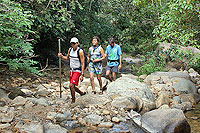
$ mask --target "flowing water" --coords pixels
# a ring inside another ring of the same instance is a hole
[[[185,115],[189,124],[190,124],[191,128],[191,133],[200,133],[200,103],[198,103],[198,104],[194,106],[193,110],[186,112]]]
[[[92,127],[94,128],[79,127],[69,131],[69,133],[122,133],[120,132],[125,133],[145,133],[144,131],[139,128],[137,128],[136,124],[135,126],[133,122],[129,121],[125,122],[122,122],[118,124],[113,124],[115,125],[111,128],[99,128],[95,127],[97,128]]]

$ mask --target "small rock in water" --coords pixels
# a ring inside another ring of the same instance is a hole
[[[114,124],[110,122],[104,122],[102,123],[101,123],[97,126],[100,127],[105,128],[109,128],[113,127]]]
[[[118,123],[120,122],[120,119],[116,117],[114,117],[113,116],[112,121]]]
[[[197,120],[199,118],[197,117],[190,117],[194,120]]]
[[[7,104],[3,101],[0,101],[0,107],[2,107],[6,105]]]
[[[110,111],[106,110],[103,110],[103,114],[108,115],[110,114]]]

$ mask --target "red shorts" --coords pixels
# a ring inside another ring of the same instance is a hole
[[[69,77],[70,83],[75,84],[77,86],[78,86],[79,78],[81,75],[81,73],[79,72],[72,72],[72,76],[71,77],[71,73],[70,71]]]

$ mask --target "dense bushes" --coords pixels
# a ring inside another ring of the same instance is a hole
[[[0,24],[0,60],[3,65],[8,65],[10,69],[15,70],[24,70],[29,71],[34,73],[38,73],[37,68],[35,67],[29,67],[31,66],[37,63],[37,62],[32,60],[31,57],[35,56],[34,55],[32,44],[28,42],[29,36],[29,34],[34,32],[31,30],[32,20],[28,19],[31,15],[31,13],[27,11],[24,11],[20,4],[13,2],[8,1],[4,1],[0,3],[0,17],[1,15]]]

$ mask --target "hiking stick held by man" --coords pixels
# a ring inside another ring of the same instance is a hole
[[[62,80],[61,82],[61,57],[59,57],[59,71],[60,85],[60,98],[62,98],[62,94],[61,85]],[[59,53],[61,52],[60,39],[59,37],[58,41]]]

